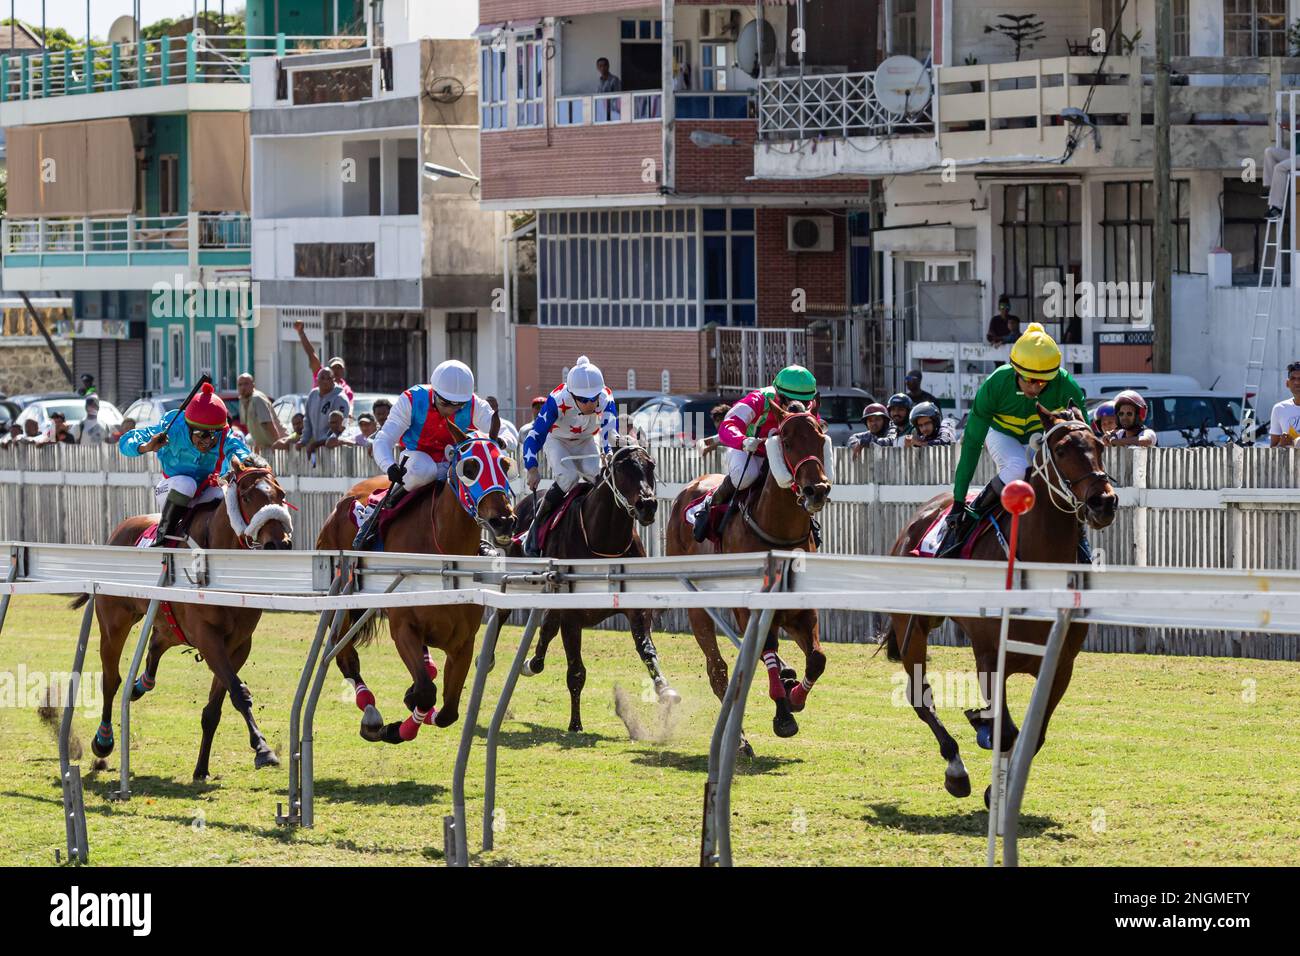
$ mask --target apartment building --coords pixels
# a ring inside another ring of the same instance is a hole
[[[893,69],[772,75],[760,81],[755,173],[763,182],[884,177],[880,229],[868,239],[880,265],[880,305],[894,317],[896,364],[936,355],[935,343],[973,343],[963,354],[980,360],[987,322],[1001,294],[1009,297],[1015,316],[1042,321],[1067,344],[1075,367],[1087,371],[1150,371],[1150,320],[1109,302],[1087,309],[1082,292],[1153,282],[1155,0],[1044,0],[987,5],[968,0],[866,2],[854,42],[907,58],[887,63]],[[1289,111],[1300,68],[1287,36],[1300,8],[1286,0],[1173,0],[1171,131],[1173,198],[1173,370],[1231,390],[1242,387],[1265,249],[1264,148],[1288,144],[1277,120]],[[1273,297],[1259,407],[1282,398],[1280,368],[1297,355],[1295,291],[1290,264],[1295,202],[1290,203],[1278,274],[1284,289]],[[1028,16],[1038,38],[1017,48],[1008,16]],[[927,386],[955,397],[976,383],[928,378]]]
[[[504,302],[506,213],[479,208],[479,87],[477,43],[468,38],[474,24],[463,25],[437,3],[370,4],[370,44],[362,48],[319,52],[254,62],[252,92],[253,195],[252,264],[260,305],[254,348],[255,375],[279,394],[310,389],[310,377],[294,324],[300,321],[321,357],[343,355],[356,390],[394,393],[426,378],[433,367],[448,357],[463,360],[475,369],[482,394],[512,394],[511,330]],[[426,164],[444,173],[435,178],[424,173]]]
[[[790,358],[816,366],[825,380],[853,378],[853,352],[847,331],[855,307],[870,304],[870,270],[864,244],[871,183],[859,177],[758,179],[757,61],[797,65],[785,9],[687,0],[481,0],[478,30],[482,206],[492,210],[535,210],[538,289],[535,321],[516,326],[516,402],[553,386],[579,353],[600,364],[611,387],[682,393],[749,386],[765,380]],[[808,30],[829,46],[839,25],[856,19],[854,3],[825,0]],[[874,68],[877,51],[840,46],[833,53],[841,70]]]
[[[251,173],[249,138],[250,65],[262,58],[283,59],[323,46],[366,45],[366,22],[361,0],[283,5],[276,0],[249,0],[246,7],[249,36],[224,36],[219,24],[198,18],[180,25],[172,36],[144,40],[134,24],[107,43],[74,50],[10,56],[0,49],[0,124],[7,136],[8,208],[0,241],[6,290],[73,298],[73,371],[95,374],[102,395],[126,404],[144,392],[183,390],[201,373],[210,373],[221,387],[231,388],[252,354],[252,323],[249,316]]]

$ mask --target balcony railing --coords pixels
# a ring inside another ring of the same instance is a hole
[[[876,94],[876,74],[872,72],[771,78],[760,81],[758,95],[759,132],[761,136],[806,138],[828,135],[845,137],[892,135],[898,133],[921,133],[933,131],[933,99],[916,109],[901,113],[892,111],[881,104]]]
[[[243,213],[215,214],[195,214],[153,217],[4,219],[0,242],[7,267],[188,264],[192,259],[236,264],[251,251],[249,217]]]
[[[560,127],[583,126],[602,126],[633,122],[659,122],[662,118],[662,92],[658,90],[558,97],[555,101],[555,125]]]
[[[51,51],[23,56],[0,56],[0,102],[14,101],[192,83],[249,83],[249,61],[262,56],[280,56],[365,45],[367,38],[346,36],[221,36],[192,33],[185,36],[126,43],[99,44],[77,50]]]

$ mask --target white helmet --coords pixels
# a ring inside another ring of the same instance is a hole
[[[431,386],[434,392],[449,402],[454,403],[468,402],[472,398],[474,391],[474,375],[468,366],[458,360],[449,360],[443,362],[436,367],[431,377]]]
[[[597,395],[603,391],[605,387],[603,376],[600,369],[591,363],[588,357],[584,355],[578,358],[574,366],[569,370],[566,382],[567,389],[572,396],[585,398]]]

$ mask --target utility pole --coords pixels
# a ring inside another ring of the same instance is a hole
[[[1172,27],[1172,13],[1171,0],[1156,0],[1156,61],[1154,114],[1155,126],[1154,188],[1155,194],[1154,253],[1153,349],[1152,356],[1153,372],[1169,373],[1172,365],[1172,219],[1171,196],[1175,187],[1171,180],[1170,130],[1169,119],[1170,93],[1170,62]]]

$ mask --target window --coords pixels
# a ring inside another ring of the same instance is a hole
[[[473,312],[453,312],[446,315],[447,354],[448,359],[459,360],[472,368],[476,367],[476,358],[478,329],[477,314]]]
[[[1232,254],[1232,272],[1234,276],[1254,276],[1258,274],[1265,226],[1266,199],[1260,195],[1259,183],[1243,183],[1239,176],[1230,176],[1223,179],[1222,212],[1222,246]]]
[[[544,123],[545,95],[543,81],[544,46],[540,40],[521,41],[516,41],[516,81],[515,94],[517,127],[531,127],[540,126]]]
[[[1076,322],[1062,329],[1060,319],[1047,319],[1044,314],[1045,293],[1042,287],[1047,281],[1064,281],[1068,274],[1081,280],[1081,190],[1079,186],[1064,184],[1007,185],[1003,189],[1002,242],[1003,282],[999,294],[1006,294],[1011,300],[1011,313],[1021,318],[1021,328],[1030,321],[1041,321],[1057,341],[1080,342],[1081,332]]]
[[[196,332],[195,336],[196,358],[196,374],[200,376],[206,374],[216,379],[215,369],[213,363],[213,338],[211,332]]]
[[[662,21],[657,18],[620,19],[620,41],[617,69],[611,58],[611,70],[619,75],[622,90],[627,91],[658,89],[662,88]]]
[[[1153,228],[1155,197],[1151,182],[1105,182],[1102,225],[1104,258],[1103,277],[1105,281],[1148,282],[1154,279],[1154,240]],[[1190,187],[1187,180],[1175,180],[1173,203],[1174,247],[1171,251],[1174,272],[1189,272],[1189,222]]]
[[[893,12],[893,32],[891,53],[913,56],[917,55],[917,0],[895,0]]]
[[[149,376],[148,387],[151,394],[160,394],[164,387],[164,346],[163,342],[164,334],[162,329],[150,329],[148,334],[149,360]]]
[[[168,327],[168,378],[170,387],[184,387],[187,377],[185,357],[185,338],[183,326],[173,325]]]
[[[1265,57],[1271,56],[1284,57],[1288,54],[1286,10],[1286,0],[1223,0],[1225,55],[1232,56]]]
[[[726,325],[752,326],[756,324],[756,266],[755,213],[753,209],[707,209],[703,211],[704,245],[704,301],[705,321]]]
[[[227,327],[217,329],[216,338],[216,368],[213,378],[218,389],[235,389],[239,370],[237,330]]]
[[[553,326],[695,328],[698,324],[699,291],[695,263],[699,248],[697,211],[692,209],[625,209],[615,210],[544,212],[539,217],[539,324]]]
[[[724,91],[728,90],[727,77],[727,68],[729,63],[728,44],[704,43],[701,47],[701,89],[705,91]]]
[[[180,213],[179,189],[179,157],[173,154],[159,156],[159,179],[160,183],[159,216],[174,216]]]
[[[1190,47],[1189,42],[1190,33],[1189,26],[1189,0],[1172,0],[1172,19],[1173,23],[1172,56],[1188,56]]]
[[[504,129],[507,125],[506,46],[502,38],[491,43],[485,43],[480,49],[480,69],[481,129],[486,130]]]

